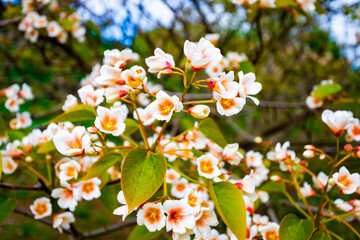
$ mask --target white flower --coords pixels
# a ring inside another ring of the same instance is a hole
[[[261,153],[257,152],[254,152],[252,149],[250,152],[249,150],[246,154],[245,160],[247,167],[254,167],[256,168],[262,166],[263,162],[262,161],[263,157]]]
[[[219,78],[212,78],[210,81],[214,82],[210,85],[213,91],[217,92],[221,97],[221,98],[228,99],[232,99],[236,97],[238,93],[238,89],[239,87],[238,83],[234,82],[234,72],[230,71],[228,74],[222,73]]]
[[[59,198],[58,200],[58,204],[60,208],[65,209],[69,209],[70,211],[74,211],[78,203],[81,199],[81,195],[78,194],[71,185],[65,182],[61,182],[61,185],[65,187],[66,188],[57,188],[52,191],[51,196],[54,198]]]
[[[188,203],[194,210],[194,212],[199,212],[201,207],[202,207],[201,204],[203,201],[203,193],[201,192],[196,191],[196,190],[192,188],[190,189],[189,189],[184,197]]]
[[[87,104],[94,107],[98,105],[103,102],[104,98],[103,97],[104,93],[104,89],[102,88],[95,90],[94,89],[90,84],[79,89],[78,92],[80,98],[82,102],[82,103]]]
[[[353,206],[347,202],[343,201],[345,200],[340,199],[336,199],[334,202],[337,207],[342,210],[346,212],[349,212],[353,210]]]
[[[48,23],[47,28],[49,38],[50,37],[54,37],[58,36],[61,33],[62,29],[58,24],[56,21],[50,21],[52,22]]]
[[[180,178],[180,174],[175,171],[172,169],[167,169],[166,174],[166,182],[169,183],[173,183],[179,180]]]
[[[360,185],[360,177],[359,173],[355,173],[351,174],[350,173],[345,166],[340,167],[340,171],[336,173],[334,173],[333,178],[334,181],[337,186],[341,189],[344,194],[351,194],[355,192]]]
[[[174,112],[179,112],[183,109],[183,105],[182,104],[177,96],[173,96],[171,97],[165,92],[161,90],[156,94],[156,100],[151,103],[146,109],[149,113],[153,114],[153,117],[158,120],[165,121],[169,122]]]
[[[111,87],[107,87],[104,92],[105,98],[106,96],[106,101],[109,103],[113,103],[119,100],[123,97],[127,95],[130,89],[128,86],[124,85],[118,86],[120,85],[118,85]]]
[[[157,230],[161,230],[165,225],[165,217],[163,208],[160,202],[155,204],[153,203],[147,203],[138,211],[137,216],[137,221],[138,225],[145,225],[147,229],[151,232],[155,232]]]
[[[105,133],[111,134],[114,136],[118,136],[122,134],[125,130],[125,126],[126,126],[124,122],[126,118],[126,114],[119,108],[117,108],[109,109],[98,105],[97,110],[97,115],[98,115],[95,120],[95,126],[101,131]]]
[[[354,140],[358,142],[360,141],[360,123],[359,119],[353,119],[348,125],[346,129],[347,130],[347,134]]]
[[[67,162],[60,165],[59,168],[60,170],[59,175],[59,179],[63,181],[66,181],[72,179],[77,179],[79,173],[81,169],[81,168],[80,164],[76,161],[75,160],[71,160]]]
[[[315,2],[317,1],[313,0],[297,0],[298,3],[303,10],[309,13],[311,13],[315,12]]]
[[[259,230],[263,238],[263,239],[267,240],[274,239],[279,239],[279,226],[278,224],[273,222],[274,223],[267,224],[269,225],[261,226],[260,225]]]
[[[30,87],[31,86],[28,86],[25,82],[22,86],[22,88],[19,92],[18,95],[22,98],[26,99],[27,100],[32,100],[34,97],[33,93],[32,95],[32,91]]]
[[[217,226],[219,223],[217,219],[216,215],[214,211],[206,208],[202,208],[200,212],[196,215],[195,220],[195,226],[193,230],[195,234],[195,237],[202,237],[205,239],[209,239],[209,238],[211,234],[211,230],[210,226]]]
[[[137,108],[137,111],[139,115],[141,121],[142,121],[145,126],[149,126],[152,125],[155,120],[156,119],[152,116],[154,115],[150,113],[147,108],[143,109],[144,108]],[[133,115],[134,119],[138,120],[138,116],[136,112],[134,111]]]
[[[32,120],[29,112],[24,112],[22,113],[18,113],[16,114],[16,118],[12,119],[9,124],[12,129],[15,129],[26,128],[32,125]]]
[[[275,2],[275,0],[259,0],[259,6],[263,8],[272,8],[276,7]]]
[[[54,228],[58,229],[60,233],[62,233],[62,229],[66,229],[66,230],[70,229],[70,224],[74,222],[75,222],[75,220],[74,215],[70,212],[66,212],[62,213],[56,214],[53,216],[53,228]]]
[[[325,173],[321,172],[320,171],[317,177],[318,178],[313,177],[313,181],[315,185],[316,188],[322,190],[325,186],[329,178]],[[328,189],[329,191],[332,186],[330,185],[328,185]]]
[[[208,117],[210,112],[210,108],[206,105],[196,105],[196,106],[189,108],[188,111],[193,117],[200,119]]]
[[[223,160],[227,162],[232,165],[238,165],[243,157],[243,155],[238,151],[239,149],[239,144],[237,143],[233,143],[235,144],[230,144],[226,145],[223,151]]]
[[[78,105],[78,101],[76,97],[74,95],[70,94],[68,95],[67,95],[64,105],[62,106],[62,110],[65,111],[69,110],[69,109],[74,107]]]
[[[193,210],[190,206],[186,201],[187,200],[168,200],[164,202],[163,207],[167,215],[166,222],[166,230],[168,231],[173,230],[173,232],[177,233],[182,234],[186,232],[186,229],[193,229],[195,225],[195,219],[193,214]]]
[[[233,99],[225,99],[221,97],[218,93],[214,92],[214,97],[217,102],[216,103],[217,111],[218,111],[220,115],[231,116],[236,114],[240,112],[245,104],[245,100],[242,98],[237,97]]]
[[[315,195],[316,193],[314,191],[311,187],[309,183],[308,182],[304,182],[303,188],[302,186],[300,189],[300,190],[302,194],[305,198],[310,197],[316,196]]]
[[[120,68],[117,66],[114,67],[106,65],[103,65],[100,69],[100,76],[96,76],[95,81],[100,85],[124,85],[125,83],[124,79],[121,77],[122,69],[118,69]]]
[[[62,154],[68,156],[80,155],[84,153],[86,149],[86,148],[90,147],[90,139],[89,135],[85,134],[85,127],[81,126],[79,126],[74,128],[72,132],[70,133],[64,130],[59,130],[55,135],[53,139],[54,144],[58,151]]]
[[[124,66],[127,62],[136,61],[139,59],[139,55],[135,53],[132,52],[132,50],[127,48],[121,51],[117,50],[119,49],[106,50],[104,53],[104,58],[103,60],[104,64],[108,65],[113,66],[117,63],[120,65],[118,62],[121,61]]]
[[[18,112],[19,110],[19,105],[23,103],[23,99],[20,99],[16,96],[11,96],[13,97],[9,97],[5,102],[5,106],[9,111],[14,112]]]
[[[319,108],[323,105],[323,100],[321,98],[310,96],[308,96],[305,101],[306,104],[310,109],[314,109]]]
[[[156,48],[154,52],[154,56],[149,57],[145,59],[146,64],[149,68],[148,72],[153,73],[159,72],[158,73],[158,78],[163,74],[171,74],[172,72],[171,68],[175,66],[175,63],[172,55],[164,52],[159,48]]]
[[[83,199],[87,200],[91,200],[95,198],[99,198],[101,195],[100,189],[99,186],[101,184],[101,180],[98,178],[92,178],[92,179],[85,181],[81,181],[76,184],[76,189],[75,187],[76,194],[80,195]]]
[[[189,184],[187,180],[183,178],[179,179],[181,180],[174,182],[171,189],[171,195],[178,198],[183,198],[186,194],[189,187]]]
[[[204,38],[212,43],[214,46],[217,45],[218,42],[220,37],[220,34],[216,33],[211,33],[213,34],[206,34]]]
[[[12,174],[17,169],[18,165],[19,164],[15,162],[12,157],[8,156],[2,156],[2,172],[5,174]]]
[[[136,207],[130,211],[129,212],[128,205],[127,206],[126,202],[123,191],[120,191],[117,196],[117,199],[119,203],[123,204],[123,206],[116,208],[113,212],[114,215],[118,215],[122,216],[122,220],[124,221],[127,216],[139,207]]]
[[[210,153],[203,155],[197,159],[197,166],[200,177],[201,176],[212,179],[213,178],[218,176],[221,175],[221,172],[217,165],[218,165],[219,159],[216,158]]]
[[[122,79],[125,81],[126,85],[134,89],[140,88],[139,89],[143,88],[142,87],[142,84],[146,84],[147,79],[146,76],[146,72],[142,67],[138,66],[134,66],[122,72],[121,75]]]
[[[219,63],[222,58],[222,56],[219,49],[213,46],[213,44],[209,41],[203,38],[202,37],[198,43],[194,43],[187,40],[185,41],[184,46],[184,52],[186,56],[188,61],[190,62],[192,66],[194,71],[198,71],[202,69],[203,68],[210,67],[214,66]]]
[[[229,63],[231,67],[236,69],[239,68],[239,64],[244,61],[247,61],[248,59],[248,58],[245,53],[242,53],[240,54],[236,52],[228,52],[226,56],[229,61]],[[241,0],[244,1],[248,1],[246,0]],[[257,0],[253,0],[254,2]]]
[[[254,97],[253,97],[249,95],[254,95],[258,94],[261,90],[262,89],[262,85],[260,83],[256,82],[255,83],[256,78],[255,74],[250,72],[244,75],[242,71],[241,70],[238,74],[239,78],[239,93],[240,97],[244,98],[249,98],[257,105],[259,104],[259,100]]]
[[[232,182],[245,194],[253,201],[257,200],[257,196],[255,192],[255,182],[253,178],[251,177],[252,173],[250,175],[246,175],[240,182],[235,182],[234,180],[230,180],[230,182]]]
[[[40,197],[42,198],[37,198],[34,202],[30,207],[31,212],[34,214],[34,218],[36,219],[40,219],[51,215],[52,213],[52,207],[50,201],[50,199],[45,197]]]
[[[346,126],[353,121],[353,113],[349,111],[336,111],[334,112],[330,110],[324,110],[321,117],[323,122],[328,125],[332,132],[336,137],[339,137],[342,133]]]

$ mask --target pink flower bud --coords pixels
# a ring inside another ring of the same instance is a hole
[[[90,134],[96,134],[98,131],[98,129],[94,126],[90,127],[88,127],[87,130]]]
[[[281,182],[282,181],[281,177],[277,175],[274,175],[270,177],[270,180],[276,182]]]
[[[315,150],[315,146],[308,144],[310,145],[305,145],[304,149],[305,148],[307,150]]]
[[[315,151],[311,150],[307,150],[305,151],[304,151],[303,155],[304,157],[309,159],[314,157],[315,155]]]
[[[350,144],[346,144],[344,148],[346,152],[350,152],[352,149],[352,145]]]
[[[327,156],[323,153],[321,154],[320,154],[319,158],[320,160],[324,160],[326,157]]]

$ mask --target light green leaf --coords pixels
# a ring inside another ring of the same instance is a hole
[[[227,141],[226,140],[222,134],[218,126],[215,121],[210,118],[207,118],[200,121],[199,126],[199,130],[208,138],[217,144],[221,147],[225,147],[227,145]]]
[[[129,119],[126,119],[124,123],[126,124],[126,127],[124,133],[122,135],[128,136],[134,133],[138,130],[138,124],[135,120],[131,119],[127,118]]]
[[[166,159],[162,154],[158,153],[150,153],[139,147],[130,151],[127,155],[122,166],[121,175],[121,183],[122,189],[124,193],[125,199],[127,203],[130,210],[146,201],[153,196],[156,192],[161,186],[164,180],[166,171]]]
[[[280,183],[276,182],[270,181],[266,183],[262,186],[261,186],[260,190],[270,192],[281,192],[281,193],[285,192],[286,188],[285,189],[285,184],[282,182],[278,182]]]
[[[47,142],[42,145],[37,151],[37,153],[48,153],[48,152],[56,150],[56,148],[54,144],[53,140],[51,140]]]
[[[81,180],[83,181],[91,179],[95,177],[99,177],[100,176],[105,172],[112,166],[123,159],[122,155],[120,153],[112,152],[107,154],[106,154],[100,158],[94,163],[91,166],[88,170],[86,174]]]
[[[157,231],[153,232],[149,232],[149,230],[143,225],[137,225],[132,231],[127,239],[128,240],[149,240],[156,239],[161,235],[164,230]]]
[[[54,122],[65,122],[69,121],[73,122],[80,121],[94,121],[97,115],[96,112],[93,107],[89,106],[91,105],[80,104],[70,109],[58,116],[46,123],[47,124]]]
[[[251,72],[254,72],[255,70],[254,66],[253,65],[250,61],[244,61],[240,63],[240,67],[241,71],[243,71],[244,74]]]
[[[311,240],[330,240],[330,239],[326,234],[324,231],[320,230],[318,231],[312,236]]]
[[[0,151],[0,179],[1,181],[2,173],[2,155]]]
[[[322,99],[329,96],[334,94],[340,92],[342,89],[340,85],[336,83],[332,83],[334,84],[326,84],[317,86],[315,90],[313,91],[312,95],[313,97],[317,97]]]
[[[234,235],[240,240],[244,240],[246,235],[246,209],[242,194],[240,190],[233,184],[229,182],[221,182],[213,184],[212,181],[209,181],[209,185],[208,187],[209,193],[216,207],[217,211],[224,222]]]
[[[1,194],[0,197],[0,210],[1,208],[0,215],[0,224],[1,224],[11,215],[14,210],[16,206],[17,200],[13,198],[9,198],[3,194]]]
[[[314,227],[314,223],[312,220],[308,219],[305,220],[300,218],[293,214],[289,214],[283,218],[280,224],[279,234],[280,240],[309,240],[312,235]]]

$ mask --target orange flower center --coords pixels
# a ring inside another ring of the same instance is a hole
[[[225,110],[226,110],[230,109],[236,105],[234,99],[225,99],[221,98],[220,103]]]
[[[183,218],[182,214],[181,216],[182,210],[179,206],[178,208],[173,209],[169,211],[168,219],[171,223],[171,221],[176,223],[177,222],[182,220]]]
[[[82,191],[88,194],[92,192],[94,189],[94,184],[92,182],[88,182],[88,183],[83,184],[82,189]]]
[[[352,184],[352,181],[349,179],[348,179],[347,175],[343,175],[338,178],[338,182],[344,186],[347,187],[351,184]]]
[[[75,171],[76,171],[78,170],[74,167],[76,166],[71,166],[67,168],[67,171],[66,175],[70,177],[76,176],[75,175]]]
[[[47,203],[38,203],[35,208],[35,210],[34,208],[35,212],[39,215],[42,215],[47,212],[48,208],[46,204]]]
[[[360,134],[360,127],[356,126],[355,125],[352,129],[352,132],[355,136]]]
[[[188,199],[188,203],[191,207],[195,207],[196,205],[197,200],[198,198],[197,197],[193,195],[189,195]]]
[[[185,188],[185,184],[181,183],[177,184],[176,187],[177,191],[181,191],[180,192],[184,190]]]
[[[147,209],[145,213],[145,217],[151,224],[155,224],[153,223],[160,221],[161,218],[161,214],[160,209],[152,207],[151,207]]]
[[[277,232],[274,230],[270,230],[266,232],[265,235],[265,240],[277,240],[279,239],[278,236]]]
[[[166,116],[168,116],[173,108],[174,108],[174,105],[172,101],[168,99],[166,99],[161,103],[160,103],[158,107],[161,115]]]
[[[213,165],[211,161],[201,161],[200,164],[200,168],[203,173],[211,174],[214,170],[214,169]]]
[[[76,137],[74,139],[68,140],[66,142],[67,146],[72,149],[82,149],[82,143],[80,138]]]
[[[101,125],[104,130],[109,131],[115,131],[116,129],[117,120],[116,118],[112,118],[108,115],[106,115],[101,122]]]

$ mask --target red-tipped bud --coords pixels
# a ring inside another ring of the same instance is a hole
[[[319,155],[319,159],[322,160],[324,160],[326,157],[327,156],[323,153]]]
[[[344,148],[346,152],[350,152],[352,149],[352,145],[350,144],[346,144]]]
[[[94,126],[90,127],[88,127],[87,130],[90,134],[96,134],[98,131],[98,129]]]
[[[304,166],[308,166],[308,162],[303,160],[299,163]]]
[[[315,146],[308,144],[310,145],[306,145],[303,147],[307,150],[315,150]]]
[[[238,189],[242,189],[243,185],[241,182],[237,182],[239,183],[235,183],[235,185]]]
[[[120,90],[119,92],[119,96],[122,97],[126,96],[127,95],[127,91],[123,90]]]
[[[281,182],[282,180],[282,178],[281,177],[277,175],[274,175],[270,177],[270,180],[276,182]]]

